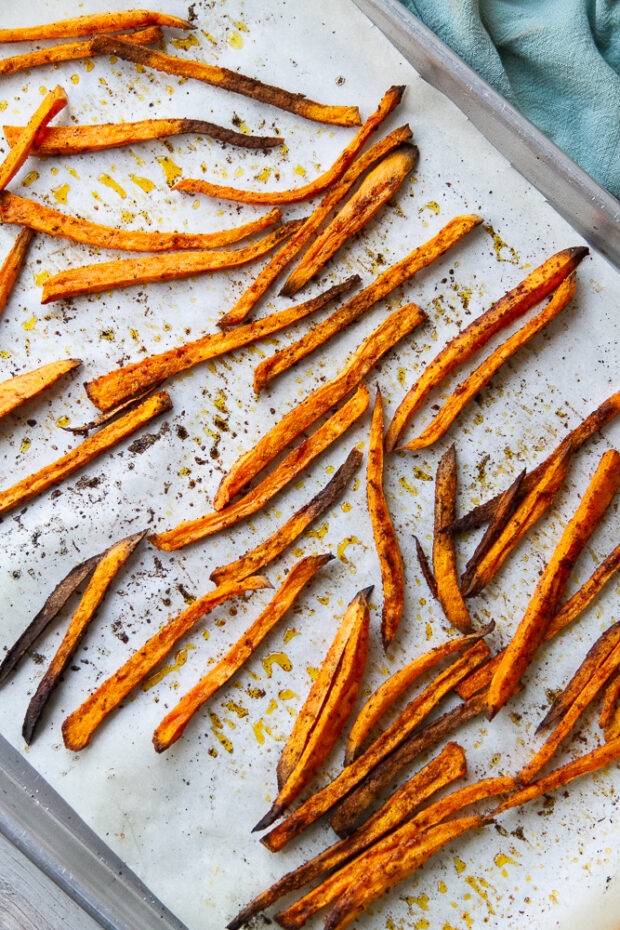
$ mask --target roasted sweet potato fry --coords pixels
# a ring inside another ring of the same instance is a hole
[[[532,272],[518,285],[497,301],[485,312],[454,337],[428,365],[400,404],[389,427],[386,439],[386,451],[393,450],[408,423],[433,388],[437,385],[455,368],[470,357],[501,329],[513,322],[555,289],[578,265],[589,251],[584,246],[562,250]]]
[[[382,99],[378,108],[365,122],[331,167],[325,172],[311,182],[293,190],[271,192],[240,190],[235,188],[213,184],[199,179],[183,179],[174,186],[172,190],[182,190],[243,203],[258,204],[283,204],[297,202],[310,198],[323,191],[340,178],[359,153],[368,139],[400,102],[405,89],[404,86],[394,86],[389,88]]]
[[[116,419],[120,414],[136,407],[148,397],[152,395],[153,391],[146,391],[121,404],[120,404],[106,412],[96,415],[93,419],[86,423],[79,426],[71,426],[67,425],[59,428],[77,435],[85,435]]]
[[[294,746],[295,753],[286,761],[295,765],[279,768],[283,783],[276,799],[268,813],[259,822],[253,830],[260,831],[271,825],[288,807],[310,781],[331,750],[349,716],[358,694],[368,655],[369,615],[367,599],[372,587],[358,593],[345,613],[341,626],[349,629],[345,638],[336,634],[335,644],[339,647],[334,651],[339,657],[334,664],[331,649],[326,657],[329,673],[317,695],[311,690],[307,703],[312,704],[312,712],[305,707],[304,720],[309,723],[304,744]]]
[[[235,325],[244,320],[263,294],[267,291],[283,270],[302,249],[308,243],[313,239],[317,231],[330,212],[346,195],[363,173],[387,153],[412,136],[411,129],[406,125],[394,131],[378,142],[353,162],[340,180],[334,183],[302,227],[291,239],[268,263],[230,311],[221,318],[219,325],[225,327]]]
[[[0,166],[0,191],[4,190],[23,165],[29,155],[38,131],[43,127],[67,105],[68,100],[63,87],[57,86],[54,90],[47,93],[44,99],[28,122],[20,143],[11,149]]]
[[[442,255],[482,221],[480,217],[472,215],[455,217],[430,240],[417,248],[406,257],[383,272],[365,289],[353,297],[328,318],[315,326],[298,340],[261,362],[254,371],[254,389],[257,394],[275,377],[310,354],[363,315],[373,305]]]
[[[111,33],[157,25],[186,30],[195,29],[193,24],[178,17],[147,10],[128,10],[126,11],[98,13],[75,17],[35,26],[0,29],[0,43],[17,42],[59,38],[91,36],[96,33]]]
[[[0,219],[5,223],[14,223],[48,235],[104,248],[132,251],[153,252],[187,249],[208,249],[237,242],[276,223],[281,217],[281,212],[277,209],[244,225],[219,232],[197,234],[173,232],[169,233],[157,231],[152,232],[125,230],[105,226],[65,214],[29,199],[17,196],[4,190],[0,195]]]
[[[22,266],[34,234],[30,229],[23,229],[17,237],[14,244],[0,269],[0,316],[1,316]]]
[[[110,547],[100,558],[95,568],[91,579],[83,595],[60,645],[38,686],[28,706],[22,729],[22,736],[27,744],[31,743],[42,713],[68,664],[76,650],[107,591],[108,587],[146,533],[142,532],[125,538]]]
[[[594,475],[575,513],[567,525],[546,567],[525,613],[493,676],[490,686],[486,715],[491,719],[515,692],[517,685],[543,639],[545,631],[554,615],[576,561],[591,535],[599,524],[620,484],[620,454],[613,449],[604,454]]]
[[[367,477],[367,499],[375,543],[381,570],[383,590],[383,604],[381,630],[384,652],[388,648],[398,629],[404,605],[404,568],[398,540],[392,523],[383,489],[383,405],[380,390],[377,388],[369,442]]]
[[[144,141],[191,133],[209,136],[221,143],[249,149],[271,148],[284,144],[283,136],[258,136],[234,131],[203,120],[183,118],[164,118],[122,123],[111,123],[62,127],[48,127],[38,133],[31,154],[42,157],[53,155],[65,155],[102,150],[136,144]],[[25,130],[24,126],[4,125],[3,130],[8,144],[12,147],[17,144]]]
[[[301,304],[281,310],[228,332],[207,334],[196,340],[105,374],[85,385],[88,396],[96,406],[105,411],[172,376],[202,362],[242,347],[292,324],[323,307],[331,300],[339,296],[358,283],[359,277],[354,275],[319,295]]]
[[[155,417],[170,409],[172,405],[168,393],[163,391],[152,396],[138,407],[102,429],[56,461],[0,493],[0,515],[24,503],[75,472],[103,452],[111,448]]]
[[[190,252],[175,252],[168,254],[118,260],[83,266],[61,272],[48,278],[43,285],[42,304],[66,298],[145,283],[170,281],[210,271],[235,267],[248,263],[265,254],[291,235],[304,221],[294,220],[283,224],[263,238],[241,249],[225,251],[205,250]]]
[[[366,375],[385,353],[426,318],[426,314],[414,304],[410,304],[395,311],[359,345],[338,375],[316,389],[288,413],[249,450],[241,455],[221,481],[213,505],[218,510],[226,506],[235,495],[297,436],[350,392]]]
[[[145,49],[140,49],[123,39],[109,36],[99,36],[93,42],[96,52],[115,55],[122,59],[167,73],[198,80],[255,99],[314,121],[347,126],[358,126],[361,122],[358,107],[323,105],[307,98],[302,94],[289,92],[231,70],[210,65],[205,62],[188,60]]]
[[[96,729],[103,720],[170,651],[178,640],[183,636],[204,616],[218,605],[247,591],[253,591],[271,587],[268,580],[259,575],[243,580],[224,584],[200,598],[180,614],[171,620],[149,639],[125,662],[123,666],[94,691],[79,708],[70,715],[63,723],[62,729],[65,746],[70,750],[79,751],[89,744]]]
[[[420,153],[416,145],[405,143],[386,156],[367,176],[360,186],[320,235],[316,237],[282,288],[280,295],[291,297],[306,285],[336,253],[347,240],[359,232],[398,191],[406,178],[417,165]]]
[[[614,741],[620,742],[620,705],[616,705],[614,710],[605,726],[604,734],[606,742],[610,744]]]
[[[285,614],[308,581],[327,563],[335,557],[330,553],[322,555],[305,557],[295,564],[267,607],[221,660],[188,692],[162,721],[155,731],[153,738],[155,750],[160,753],[170,747],[182,734],[190,719],[205,702],[237,672],[258,647],[267,635]]]
[[[438,592],[437,583],[425,552],[417,536],[414,535],[413,538],[415,542],[417,559],[424,578],[431,593],[435,599],[438,599]]]
[[[617,672],[605,689],[603,704],[599,718],[599,727],[605,731],[605,737],[608,742],[607,729],[612,721],[620,703],[620,672]]]
[[[457,386],[428,426],[419,436],[402,446],[401,450],[413,451],[430,446],[446,433],[451,425],[473,397],[485,387],[503,364],[540,332],[565,308],[574,295],[576,287],[576,275],[574,271],[559,286],[548,303],[539,314],[530,320],[484,360],[479,367]]]
[[[455,513],[457,482],[456,451],[454,443],[442,457],[437,469],[435,489],[435,515],[433,545],[433,569],[437,590],[437,595],[445,615],[449,622],[462,633],[469,633],[472,628],[471,619],[459,587],[456,560],[456,550],[453,535],[443,530],[454,520]]]
[[[219,584],[228,579],[240,579],[248,576],[268,564],[297,539],[302,532],[343,494],[349,481],[361,465],[363,456],[359,450],[353,449],[343,464],[339,467],[325,487],[319,492],[305,505],[293,514],[283,526],[262,543],[232,563],[216,568],[209,577],[214,583]]]
[[[48,363],[35,370],[21,374],[0,383],[0,418],[27,401],[39,394],[65,374],[82,364],[80,359],[67,359],[57,362]]]

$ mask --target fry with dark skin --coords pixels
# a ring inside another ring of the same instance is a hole
[[[37,396],[48,387],[64,375],[81,365],[81,359],[68,359],[49,363],[33,371],[23,373],[0,383],[0,418],[19,406]]]
[[[8,255],[4,261],[0,270],[0,317],[2,314],[5,306],[9,298],[18,275],[26,257],[29,247],[34,235],[31,229],[22,229],[18,235]]]
[[[116,419],[120,414],[137,406],[144,400],[154,392],[152,391],[146,391],[141,394],[137,395],[129,400],[112,408],[108,411],[104,413],[100,413],[87,423],[80,426],[62,426],[61,429],[79,435],[86,435],[94,429],[96,429]]]
[[[200,179],[182,179],[171,189],[204,194],[210,196],[250,204],[283,204],[297,202],[310,198],[323,191],[340,178],[359,153],[369,138],[399,103],[405,90],[405,86],[394,86],[389,88],[382,99],[378,108],[364,123],[330,168],[311,182],[293,190],[271,192],[242,190],[230,187],[213,184]]]
[[[406,257],[383,272],[367,287],[348,301],[327,319],[320,322],[302,337],[263,361],[256,367],[254,375],[254,389],[257,394],[275,377],[306,357],[358,319],[373,305],[442,255],[483,220],[477,215],[455,217],[430,240],[417,248]]]
[[[111,546],[101,557],[95,568],[91,579],[71,620],[63,639],[28,706],[22,729],[22,736],[27,744],[31,743],[42,713],[76,650],[107,591],[108,587],[146,533],[142,532],[128,537]]]
[[[620,700],[620,672],[616,674],[606,687],[602,706],[599,718],[599,727],[605,731],[605,737],[608,742],[610,738],[607,734],[607,730],[610,726],[618,708]]]
[[[422,574],[433,597],[438,600],[438,594],[437,583],[425,552],[417,536],[413,536],[416,547],[416,554]]]
[[[160,753],[171,746],[182,734],[191,718],[205,702],[235,674],[256,650],[263,640],[290,608],[303,588],[323,566],[335,557],[330,553],[322,555],[305,557],[295,564],[267,607],[220,661],[193,687],[165,717],[154,732],[153,739],[155,750]]]
[[[456,449],[454,443],[442,457],[437,469],[435,488],[435,516],[433,546],[433,572],[437,588],[437,596],[448,621],[463,634],[472,631],[471,619],[460,590],[457,573],[456,556],[456,549],[453,536],[443,530],[454,520],[456,503],[457,476]]]
[[[138,393],[150,388],[165,379],[202,362],[242,347],[270,335],[320,309],[359,282],[359,276],[354,275],[308,301],[276,312],[266,317],[249,323],[227,332],[207,334],[193,341],[115,370],[86,383],[86,391],[91,401],[103,411],[108,410]]]
[[[46,39],[91,36],[96,33],[107,33],[140,28],[157,25],[186,30],[191,30],[196,27],[190,22],[178,17],[147,10],[126,10],[128,11],[98,13],[70,18],[36,26],[0,29],[0,43],[31,41]]]
[[[517,319],[554,290],[578,265],[588,252],[586,247],[575,247],[557,253],[532,272],[518,285],[497,301],[485,312],[471,323],[447,344],[444,348],[426,367],[399,406],[388,429],[386,440],[386,451],[393,451],[408,423],[433,388],[439,384],[448,374],[478,351],[497,332]]]
[[[407,143],[400,146],[382,159],[363,180],[360,186],[323,231],[314,240],[280,291],[281,296],[293,296],[315,277],[346,241],[360,231],[397,192],[409,174],[416,167],[419,157],[419,149],[414,145]]]
[[[314,121],[346,126],[357,126],[361,124],[358,107],[323,105],[309,99],[302,94],[289,92],[231,70],[210,65],[205,62],[189,60],[137,47],[124,39],[108,36],[99,36],[92,42],[96,53],[115,55],[122,59],[167,73],[197,80],[255,99]]]
[[[262,543],[232,563],[216,568],[209,577],[215,584],[220,584],[227,580],[244,578],[268,564],[297,539],[302,532],[343,494],[349,481],[360,468],[363,456],[359,450],[353,449],[343,464],[339,467],[325,487],[300,509],[278,530]]]
[[[64,89],[58,85],[54,90],[47,93],[44,99],[28,122],[20,143],[11,149],[0,166],[0,191],[4,190],[23,165],[29,155],[37,134],[39,130],[47,125],[67,104],[68,100]]]

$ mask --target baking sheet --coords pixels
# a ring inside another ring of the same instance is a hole
[[[166,44],[174,54],[202,57],[330,103],[358,104],[365,118],[391,83],[407,83],[407,97],[384,131],[410,120],[422,157],[415,177],[307,294],[357,271],[366,284],[460,212],[481,212],[486,225],[372,311],[333,345],[287,374],[263,398],[248,401],[252,368],[271,348],[261,343],[171,381],[173,412],[124,444],[48,494],[3,518],[1,594],[5,643],[11,643],[69,568],[113,540],[144,527],[162,529],[207,510],[220,478],[236,456],[316,384],[336,371],[346,354],[394,308],[413,299],[429,312],[430,321],[388,357],[368,380],[380,383],[390,415],[417,371],[454,333],[553,251],[581,240],[447,99],[426,84],[350,3],[196,3],[198,47]],[[379,580],[362,480],[298,544],[265,572],[277,586],[299,554],[332,550],[340,557],[308,586],[302,600],[232,683],[208,703],[177,744],[162,757],[153,753],[150,733],[171,706],[230,645],[269,600],[269,591],[218,609],[186,639],[159,683],[132,696],[83,753],[70,755],[61,744],[61,721],[160,624],[210,588],[209,571],[260,541],[319,489],[355,443],[367,444],[369,417],[253,520],[183,552],[166,554],[143,545],[114,584],[49,710],[37,741],[26,751],[20,736],[22,713],[62,635],[62,622],[2,692],[1,731],[190,929],[221,925],[265,885],[333,840],[327,826],[315,827],[279,855],[269,854],[249,832],[274,797],[276,759],[346,604],[358,589]],[[166,181],[177,172],[245,186],[286,187],[304,182],[332,162],[352,133],[315,124],[213,89],[103,58],[3,78],[0,102],[4,122],[22,122],[45,88],[61,81],[70,94],[70,112],[58,122],[91,122],[183,114],[287,137],[287,152],[247,153],[191,136],[109,152],[28,162],[11,188],[86,218],[127,228],[206,230],[229,227],[263,212],[259,209],[170,193]],[[446,637],[445,624],[418,576],[410,534],[430,540],[434,472],[442,451],[457,438],[462,510],[508,484],[523,466],[536,464],[568,429],[617,387],[618,308],[617,273],[596,254],[581,265],[577,297],[569,309],[503,370],[440,443],[413,456],[394,456],[385,482],[410,579],[404,619],[391,655],[383,657],[379,642],[380,594],[374,591],[373,638],[363,697],[409,658]],[[575,926],[612,927],[620,898],[615,816],[617,767],[505,817],[499,827],[456,843],[357,922],[360,927],[468,927]],[[41,277],[65,267],[109,258],[101,251],[39,236],[0,324],[2,377],[60,357],[83,357],[82,370],[0,424],[3,487],[46,463],[76,444],[58,425],[88,421],[93,413],[80,382],[115,367],[211,330],[255,275],[254,268],[40,306]],[[467,750],[471,778],[516,771],[539,743],[533,735],[549,690],[561,686],[595,637],[613,620],[619,587],[613,581],[575,629],[545,650],[529,676],[527,691],[490,725],[474,720],[458,737]],[[505,641],[524,610],[537,576],[603,451],[620,441],[617,423],[579,453],[552,513],[538,525],[474,608],[481,619],[498,621],[497,643]],[[617,503],[583,555],[570,584],[573,591],[617,542]],[[23,14],[32,23],[83,12],[75,3],[30,4]],[[582,752],[598,740],[593,714],[557,760]],[[340,746],[312,787],[338,771]],[[3,228],[0,247],[6,253],[17,230]],[[258,313],[287,304],[270,293]],[[165,11],[186,16],[184,4],[168,3]],[[450,381],[430,401],[436,403],[449,392]],[[299,217],[309,209],[302,204],[286,212]]]

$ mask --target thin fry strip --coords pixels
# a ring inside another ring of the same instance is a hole
[[[275,281],[283,270],[308,242],[312,241],[317,231],[332,209],[341,201],[363,173],[373,164],[398,145],[412,136],[410,126],[406,125],[394,131],[374,145],[351,164],[342,178],[333,185],[299,231],[290,240],[268,263],[230,311],[221,318],[219,325],[225,327],[235,325],[243,321],[261,297]]]
[[[303,588],[323,566],[335,557],[330,553],[322,555],[305,557],[295,564],[267,607],[220,661],[186,694],[158,725],[153,736],[154,749],[159,753],[170,747],[182,734],[190,719],[215,692],[230,680],[256,650],[263,640],[290,608]]]
[[[416,546],[416,554],[421,571],[429,589],[434,598],[438,600],[438,590],[436,581],[427,556],[417,536],[413,535]]]
[[[329,302],[359,283],[359,276],[353,275],[319,295],[301,304],[281,310],[228,332],[207,334],[193,341],[118,369],[101,376],[85,385],[88,396],[96,406],[105,411],[115,406],[171,376],[202,362],[242,347],[291,325],[323,307]]]
[[[389,427],[386,439],[386,451],[392,451],[410,420],[433,388],[437,385],[455,368],[468,359],[485,344],[494,334],[520,317],[529,309],[553,291],[578,265],[588,252],[586,247],[576,247],[563,250],[550,258],[526,277],[522,282],[497,301],[449,342],[427,366],[400,404]]]
[[[426,318],[426,314],[414,304],[409,304],[391,313],[354,351],[339,374],[315,390],[290,411],[249,450],[240,456],[222,480],[214,500],[215,509],[220,510],[257,474],[303,431],[356,387],[385,353]]]
[[[484,360],[479,367],[454,389],[450,396],[428,426],[419,436],[400,447],[401,450],[415,451],[429,446],[443,436],[471,399],[487,385],[503,364],[540,332],[565,308],[574,295],[576,288],[576,275],[574,271],[560,284],[548,303],[539,314],[530,320]]]
[[[210,65],[205,62],[189,60],[172,56],[159,52],[137,48],[123,39],[101,35],[93,41],[96,51],[115,55],[122,59],[167,73],[197,80],[252,98],[311,120],[345,126],[356,126],[361,124],[358,107],[324,105],[309,99],[302,94],[289,92],[231,70]]]
[[[381,629],[383,648],[387,650],[397,631],[401,618],[404,605],[404,568],[398,540],[393,526],[383,488],[383,406],[381,393],[378,387],[376,396],[370,434],[367,473],[367,498],[374,539],[381,570],[383,590],[383,603]]]
[[[620,700],[620,673],[616,673],[614,677],[606,687],[601,712],[599,718],[599,727],[606,731],[613,718]],[[609,741],[606,732],[605,734],[607,741]]]
[[[63,673],[75,652],[106,593],[109,586],[120,569],[125,563],[146,533],[142,532],[127,537],[108,548],[102,555],[94,570],[92,577],[69,624],[63,639],[28,706],[22,728],[22,736],[27,744],[31,743],[42,713],[59,682]]]
[[[369,401],[368,389],[362,383],[356,393],[348,402],[296,448],[258,485],[237,502],[223,509],[191,521],[184,522],[172,529],[149,537],[149,541],[157,547],[168,551],[175,550],[217,532],[246,518],[260,509],[349,428],[367,409]]]
[[[94,57],[104,52],[95,51],[93,38],[87,40],[73,43],[65,43],[55,46],[45,48],[4,59],[0,59],[0,76],[3,76],[36,67],[49,64]],[[146,45],[159,42],[164,38],[160,27],[154,26],[127,35],[126,37],[129,43],[142,44]]]
[[[17,196],[4,190],[0,195],[0,219],[5,223],[21,225],[45,234],[99,247],[119,250],[153,252],[187,249],[207,249],[237,242],[276,223],[282,217],[279,208],[244,225],[218,232],[197,234],[174,232],[149,232],[117,229],[65,214],[29,199]]]
[[[183,118],[163,118],[121,123],[48,127],[38,133],[31,154],[41,157],[56,155],[68,155],[85,152],[97,151],[131,145],[144,141],[191,133],[209,136],[222,143],[249,149],[263,149],[284,145],[283,136],[259,136],[237,132],[203,120]],[[24,131],[25,126],[4,125],[3,130],[8,144],[12,147],[18,143]]]
[[[115,419],[122,413],[137,406],[144,400],[154,392],[152,391],[146,391],[119,405],[104,413],[100,413],[87,423],[80,426],[62,426],[61,429],[79,435],[86,435],[94,429],[97,429]]]
[[[24,503],[70,475],[133,433],[155,417],[171,409],[172,405],[168,392],[162,391],[148,399],[138,407],[102,429],[56,461],[0,493],[0,515]]]
[[[599,524],[620,485],[620,454],[613,449],[603,455],[596,471],[575,513],[567,525],[544,571],[526,611],[493,676],[489,690],[487,717],[491,720],[514,693],[519,682],[544,637],[545,631],[554,615],[576,561],[591,535]]]
[[[217,568],[211,573],[210,578],[214,583],[219,584],[225,580],[233,578],[238,579],[246,577],[268,564],[297,539],[302,532],[343,494],[349,481],[361,465],[363,455],[359,450],[353,449],[343,464],[339,467],[325,487],[319,492],[305,505],[293,514],[283,526],[262,543],[231,563]]]
[[[265,254],[294,233],[304,221],[294,220],[282,224],[275,230],[254,243],[241,249],[227,251],[205,250],[190,252],[181,252],[105,262],[66,270],[48,278],[43,285],[41,304],[70,297],[100,292],[106,290],[153,282],[164,282],[206,272],[235,267],[251,262]]]
[[[0,29],[0,43],[6,43],[58,38],[91,36],[95,33],[107,33],[140,28],[157,25],[186,30],[190,30],[196,28],[192,23],[175,16],[147,10],[128,10],[124,11],[90,14],[36,26],[8,28]]]
[[[8,255],[4,261],[0,270],[0,317],[2,314],[5,306],[9,298],[18,275],[25,260],[29,246],[34,235],[32,231],[28,229],[22,229],[17,237]]]
[[[304,287],[336,253],[346,241],[362,229],[395,194],[418,163],[419,151],[416,145],[404,143],[386,156],[373,168],[350,198],[322,232],[313,241],[280,291],[280,295],[291,297]]]
[[[11,149],[0,166],[0,192],[5,188],[20,169],[28,157],[38,131],[60,112],[67,105],[68,100],[64,89],[58,85],[54,90],[47,93],[44,99],[28,122],[20,143]]]
[[[286,875],[247,905],[227,926],[227,930],[238,930],[254,916],[272,904],[281,897],[333,869],[367,848],[398,826],[411,815],[412,811],[444,786],[466,774],[465,754],[457,743],[448,743],[444,749],[395,792],[376,813],[354,834],[334,844],[301,866]]]
[[[0,383],[0,418],[22,404],[35,397],[65,374],[73,370],[81,365],[81,359],[69,359],[56,362],[48,363],[35,370],[23,373]]]
[[[442,457],[437,469],[435,488],[435,515],[433,545],[433,569],[438,599],[449,622],[462,633],[469,633],[472,629],[471,619],[459,587],[456,559],[456,549],[453,535],[443,530],[454,520],[456,503],[457,473],[456,448],[453,443]]]
[[[457,216],[440,230],[432,239],[420,246],[399,262],[389,267],[361,292],[353,297],[327,319],[319,323],[298,340],[263,361],[256,367],[254,375],[254,389],[257,394],[276,376],[285,371],[323,345],[334,335],[341,332],[364,314],[366,310],[441,256],[483,220],[480,216]]]
[[[615,740],[620,739],[620,705],[617,705],[605,727],[604,734],[606,742],[610,744]]]
[[[267,578],[255,576],[241,581],[235,581],[222,585],[196,601],[180,614],[172,619],[148,640],[111,676],[103,683],[63,722],[62,730],[65,746],[72,751],[79,751],[89,744],[96,729],[104,719],[170,651],[178,640],[192,629],[200,619],[220,604],[247,591],[253,591],[272,587]]]
[[[311,182],[293,190],[277,191],[256,191],[240,190],[232,187],[213,184],[200,179],[182,179],[171,189],[203,194],[213,197],[251,204],[282,204],[298,202],[312,197],[340,179],[346,170],[359,153],[368,139],[400,102],[405,86],[391,86],[382,99],[378,108],[364,123],[330,168]]]
[[[366,751],[329,784],[306,801],[260,841],[272,851],[278,850],[345,796],[380,762],[402,743],[425,718],[451,688],[472,669],[487,657],[489,650],[484,641],[479,641],[431,682],[423,692],[410,702],[393,723]]]

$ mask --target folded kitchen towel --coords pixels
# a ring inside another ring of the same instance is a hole
[[[400,0],[467,63],[603,186],[620,198],[620,0]]]

